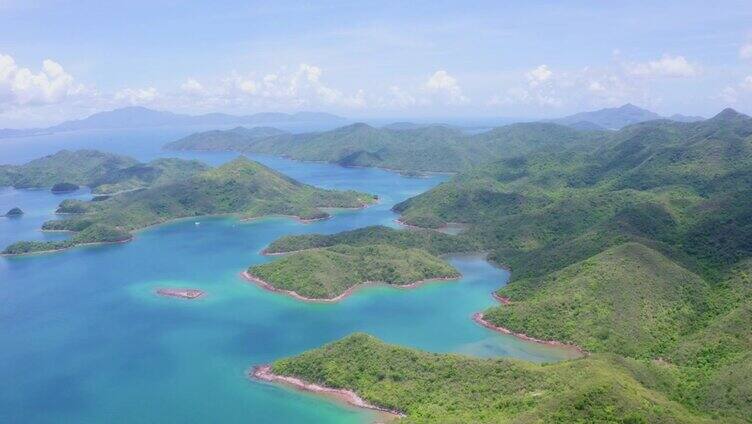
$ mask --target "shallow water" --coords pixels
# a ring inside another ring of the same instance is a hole
[[[314,396],[248,380],[248,367],[316,347],[359,330],[392,342],[438,352],[458,352],[482,356],[509,356],[535,361],[556,361],[570,356],[570,351],[526,342],[482,328],[470,319],[472,313],[494,304],[490,292],[506,282],[509,274],[472,255],[449,259],[465,276],[459,281],[431,283],[409,291],[380,286],[364,288],[338,304],[309,304],[263,290],[243,280],[238,274],[250,265],[274,259],[258,255],[266,245],[282,235],[315,232],[331,233],[376,224],[397,226],[391,205],[446,180],[446,176],[415,179],[376,169],[348,169],[326,164],[304,163],[269,157],[254,158],[305,182],[325,187],[363,190],[379,195],[382,203],[364,210],[339,212],[331,219],[306,225],[286,218],[269,218],[248,222],[227,218],[204,218],[181,221],[141,231],[131,243],[77,248],[59,253],[0,259],[0,403],[0,422],[254,422],[258,423],[309,422],[351,423],[369,421],[375,415]],[[27,214],[17,219],[0,218],[0,241],[4,245],[17,239],[62,237],[37,231],[43,220],[54,218],[53,211],[62,198],[41,190],[22,190],[0,189],[0,212],[19,205]],[[158,287],[192,287],[206,291],[206,297],[191,301],[155,296]],[[161,133],[139,140],[146,145],[138,156],[144,159],[164,154],[153,148],[153,138],[163,142],[169,136]],[[185,154],[217,164],[232,158],[232,154],[203,155]],[[66,195],[85,198],[87,191]]]

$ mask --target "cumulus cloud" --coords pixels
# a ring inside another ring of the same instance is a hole
[[[193,78],[188,78],[180,87],[182,91],[188,94],[193,95],[200,95],[206,92],[202,84]]]
[[[117,91],[114,96],[114,100],[119,103],[125,103],[131,105],[141,105],[153,103],[158,97],[159,93],[154,87],[149,87],[147,88],[125,88]]]
[[[554,73],[549,69],[547,65],[543,64],[529,71],[526,75],[531,86],[536,86],[550,80]]]
[[[360,108],[367,106],[365,91],[359,90],[349,95],[327,85],[323,80],[323,70],[317,66],[304,63],[291,70],[284,68],[276,72],[259,75],[253,73],[243,74],[234,71],[216,80],[203,82],[190,78],[181,85],[181,91],[192,97],[193,101],[204,107],[262,107],[271,109],[328,106]]]
[[[699,74],[699,69],[696,65],[692,64],[682,56],[663,55],[660,59],[646,62],[633,64],[629,67],[629,71],[632,75],[644,77],[662,77],[677,78],[692,77]]]
[[[741,46],[739,50],[739,54],[740,58],[748,60],[752,60],[752,41],[750,41],[745,44]]]
[[[503,96],[493,96],[488,103],[493,106],[500,105],[529,105],[547,107],[558,107],[563,104],[563,100],[559,97],[558,92],[559,86],[568,83],[560,76],[558,79],[556,75],[546,64],[542,64],[526,72],[525,73],[526,84],[509,88]]]
[[[438,70],[428,78],[424,85],[425,91],[442,97],[447,103],[457,104],[466,103],[468,100],[463,94],[462,90],[458,84],[457,79],[444,70]]]
[[[0,54],[0,109],[14,106],[37,105],[42,105],[59,103],[70,97],[82,94],[85,90],[83,85],[76,83],[71,75],[58,63],[49,59],[43,61],[41,71],[35,72],[28,68],[18,66],[13,58],[9,55]]]
[[[740,85],[743,89],[750,91],[752,91],[752,75],[748,75],[750,76],[746,76]]]

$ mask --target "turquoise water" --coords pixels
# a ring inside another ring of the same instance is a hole
[[[246,374],[249,367],[316,347],[356,331],[364,331],[390,342],[438,352],[458,352],[482,356],[510,356],[536,361],[553,361],[568,357],[569,352],[500,335],[472,323],[470,314],[493,304],[490,292],[506,282],[508,274],[471,255],[449,259],[465,275],[460,281],[429,284],[411,291],[371,286],[336,304],[308,304],[262,290],[238,276],[249,265],[271,260],[258,252],[281,235],[314,232],[331,233],[375,224],[394,225],[395,216],[389,209],[394,203],[421,192],[448,178],[443,175],[417,180],[376,169],[348,169],[325,164],[304,163],[269,157],[255,158],[302,181],[330,188],[350,188],[378,194],[383,202],[365,210],[339,212],[330,220],[306,224],[278,217],[246,222],[230,218],[205,218],[180,221],[139,232],[134,241],[124,244],[84,247],[58,253],[0,259],[0,399],[0,422],[58,423],[63,422],[233,422],[284,423],[327,422],[338,423],[369,422],[374,414],[314,396],[248,380]],[[0,241],[62,236],[38,232],[38,225],[50,217],[61,197],[42,190],[24,191],[0,189],[0,209],[4,211],[18,205],[28,213],[21,218],[0,220]],[[171,135],[159,133],[137,138],[131,147],[142,160],[163,154],[152,146]],[[205,290],[206,297],[192,301],[155,296],[157,287],[190,287]],[[218,164],[234,155],[192,155]],[[90,193],[82,191],[68,195],[85,199]],[[133,133],[117,135],[133,141]]]

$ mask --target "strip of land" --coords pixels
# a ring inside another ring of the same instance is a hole
[[[203,291],[197,289],[181,288],[160,288],[155,291],[159,295],[167,297],[172,297],[191,300],[201,297],[205,294]]]
[[[251,376],[257,380],[285,385],[300,390],[333,397],[334,398],[356,407],[375,410],[389,415],[393,418],[400,418],[406,416],[398,411],[377,406],[367,402],[351,390],[333,388],[320,385],[305,381],[301,379],[289,376],[275,374],[272,370],[272,365],[261,365],[252,367]]]

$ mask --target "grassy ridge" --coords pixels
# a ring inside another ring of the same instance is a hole
[[[279,289],[291,291],[311,299],[331,299],[343,294],[348,290],[359,284],[366,282],[384,282],[391,285],[403,286],[429,279],[460,277],[458,273],[453,267],[437,257],[419,249],[380,245],[359,246],[335,245],[336,246],[314,249],[290,254],[270,263],[253,266],[247,270],[250,274],[259,278]]]
[[[473,251],[475,247],[456,237],[434,231],[420,230],[403,231],[383,226],[371,226],[329,235],[317,234],[309,234],[286,236],[274,241],[265,249],[265,253],[272,254],[289,252],[317,248],[329,247],[341,244],[353,246],[367,246],[375,244],[387,244],[402,248],[419,248],[435,255],[450,253]]]
[[[166,159],[157,159],[148,163],[140,163],[130,157],[91,150],[80,150],[74,151],[62,150],[54,154],[37,159],[20,166],[6,165],[0,166],[0,186],[12,186],[16,188],[39,188],[60,187],[77,185],[90,187],[94,193],[108,194],[137,189],[159,184],[178,179],[186,179],[200,172],[207,170],[207,166],[197,161],[170,158]]]
[[[479,135],[468,135],[456,129],[438,125],[406,129],[375,128],[365,124],[359,123],[320,133],[290,134],[262,137],[252,134],[244,135],[235,130],[199,133],[166,145],[166,148],[181,150],[231,150],[252,153],[280,155],[301,160],[325,161],[346,166],[360,166],[379,167],[409,171],[459,171],[495,158],[504,158],[528,154],[534,151],[561,151],[566,148],[597,145],[602,135],[590,132],[581,132],[564,126],[547,123],[529,123],[508,125]]]
[[[710,422],[657,391],[648,388],[639,381],[652,379],[655,384],[663,383],[664,378],[649,366],[612,356],[594,356],[584,359],[542,366],[508,359],[478,359],[448,354],[434,354],[386,344],[364,334],[357,334],[295,357],[277,361],[273,365],[274,372],[333,387],[353,390],[367,401],[380,406],[405,412],[408,416],[401,422],[428,423],[536,423],[610,422],[617,423],[679,423]]]
[[[550,340],[558,340],[576,344],[591,352],[612,352],[627,356],[653,358],[662,356],[684,336],[695,330],[708,307],[709,286],[698,276],[688,271],[654,250],[637,243],[626,243],[609,249],[597,255],[553,273],[534,283],[538,289],[518,296],[514,285],[501,289],[498,294],[513,297],[514,303],[492,309],[485,314],[485,319],[493,323],[510,327],[517,331]],[[527,283],[518,281],[517,287]]]
[[[64,230],[78,232],[73,238],[61,244],[46,244],[22,242],[9,246],[4,253],[24,253],[35,250],[52,250],[82,243],[79,237],[94,225],[112,232],[120,234],[179,218],[217,214],[238,214],[245,218],[250,218],[273,214],[291,215],[304,219],[319,219],[329,216],[320,207],[361,207],[374,201],[372,196],[362,193],[319,189],[296,181],[262,165],[244,158],[239,158],[220,167],[205,171],[187,179],[177,179],[141,190],[130,191],[99,201],[66,201],[61,204],[60,212],[76,213],[69,218],[45,222],[42,228],[48,230]],[[110,237],[99,240],[88,236],[85,242],[110,241]],[[98,231],[94,234],[105,234],[104,230]]]

